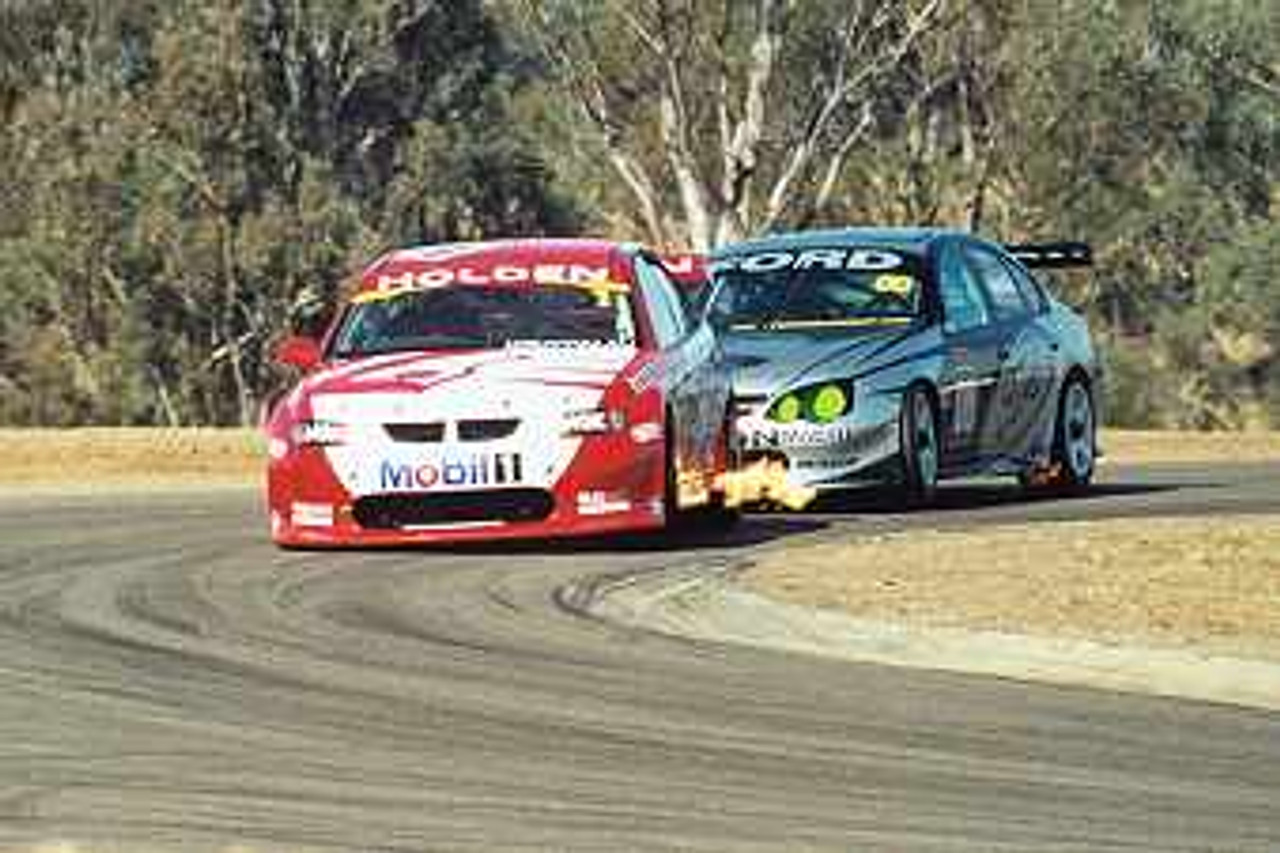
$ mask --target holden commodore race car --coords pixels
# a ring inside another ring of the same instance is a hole
[[[940,479],[981,474],[1014,474],[1029,486],[1065,489],[1087,487],[1094,473],[1101,372],[1085,320],[1051,296],[1027,268],[1079,266],[1091,262],[1089,247],[1079,244],[1003,247],[954,230],[848,229],[778,235],[722,248],[710,258],[711,289],[706,318],[719,332],[734,374],[735,452],[745,467],[766,464],[782,471],[788,485],[817,493],[871,483],[895,482],[914,503],[931,500]]]
[[[299,337],[286,341],[277,357],[306,373],[268,417],[268,502],[272,537],[285,546],[382,544],[586,534],[662,527],[680,518],[729,519],[733,513],[722,509],[728,449],[728,378],[710,327],[690,321],[658,258],[641,249],[599,241],[543,240],[433,246],[392,252],[372,264],[321,342]]]

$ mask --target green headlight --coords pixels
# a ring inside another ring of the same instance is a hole
[[[839,385],[829,384],[820,387],[813,394],[810,401],[810,412],[814,421],[821,423],[829,423],[842,415],[847,411],[848,403],[848,397],[846,393]]]
[[[773,407],[773,420],[783,423],[791,423],[799,418],[802,410],[801,398],[794,394],[788,394],[779,400]]]

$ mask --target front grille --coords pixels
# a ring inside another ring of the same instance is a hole
[[[407,443],[438,443],[444,439],[445,425],[442,421],[433,423],[403,423],[385,424],[384,428],[393,441]]]
[[[525,488],[521,489],[496,489],[466,492],[389,494],[364,497],[356,501],[353,510],[356,521],[366,529],[399,529],[408,527],[479,522],[531,522],[546,519],[555,508],[551,493],[541,489]]]
[[[514,434],[519,425],[519,419],[478,419],[476,420],[459,420],[457,425],[459,440],[464,442],[491,441],[506,438]]]

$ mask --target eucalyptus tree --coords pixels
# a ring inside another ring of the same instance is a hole
[[[685,243],[700,249],[808,216],[827,203],[845,164],[871,136],[900,71],[943,23],[945,0],[882,2],[875,0],[723,0],[711,3],[688,0],[511,0],[519,21],[536,44],[561,91],[571,100],[588,149],[598,150],[627,191],[645,236],[658,243]]]

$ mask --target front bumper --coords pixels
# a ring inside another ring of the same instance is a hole
[[[899,456],[900,442],[897,411],[882,411],[870,416],[866,413],[843,418],[827,425],[819,425],[802,422],[780,424],[760,416],[746,415],[736,419],[734,433],[734,455],[737,466],[745,467],[761,459],[778,460],[785,465],[788,485],[799,488],[831,491],[885,480],[885,467]]]
[[[355,496],[336,478],[322,451],[309,448],[296,449],[270,462],[267,481],[270,533],[277,544],[294,547],[353,547],[571,537],[656,529],[665,524],[663,443],[635,447],[629,455],[589,452],[573,463],[549,489],[535,486],[462,490],[398,491]]]

